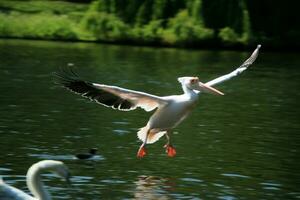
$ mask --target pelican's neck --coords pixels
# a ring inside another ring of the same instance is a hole
[[[30,167],[27,173],[27,185],[30,191],[33,195],[33,196],[39,200],[51,200],[51,197],[49,193],[45,190],[44,185],[41,180],[41,174],[44,170],[43,167],[39,166],[38,164],[34,164],[34,165]]]
[[[182,88],[184,92],[185,95],[191,96],[196,94],[195,91],[189,88],[182,84]]]

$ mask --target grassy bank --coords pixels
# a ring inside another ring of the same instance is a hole
[[[75,40],[79,39],[79,28],[78,24],[88,8],[88,5],[57,1],[0,1],[0,37],[26,38],[39,39],[46,39]]]
[[[5,38],[19,38],[65,40],[96,41],[146,45],[193,47],[244,47],[253,46],[258,43],[262,43],[273,48],[280,48],[286,46],[292,46],[299,47],[299,43],[292,41],[300,34],[295,28],[282,35],[288,39],[285,41],[278,41],[279,35],[269,35],[268,31],[256,28],[262,27],[257,25],[253,19],[257,19],[251,13],[252,4],[245,0],[233,0],[229,1],[221,0],[212,1],[204,0],[193,0],[189,1],[181,0],[176,1],[166,0],[140,0],[134,1],[124,0],[120,1],[110,0],[101,0],[83,3],[76,3],[68,1],[26,0],[28,1],[2,0],[0,3],[0,37]],[[219,6],[222,1],[224,4],[221,10]]]

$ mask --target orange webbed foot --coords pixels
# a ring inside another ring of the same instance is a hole
[[[139,151],[138,149],[137,157],[139,158],[143,158],[146,154],[146,149],[143,145],[142,147],[140,147]]]
[[[171,145],[165,145],[167,155],[170,157],[174,157],[176,155],[176,151],[174,147]]]

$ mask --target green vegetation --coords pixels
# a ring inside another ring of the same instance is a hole
[[[233,47],[254,45],[259,42],[272,47],[291,46],[299,46],[299,42],[295,42],[300,34],[299,25],[287,26],[286,20],[294,16],[285,5],[273,3],[268,0],[172,0],[93,0],[62,1],[32,0],[21,1],[11,0],[1,0],[0,5],[0,37],[64,40],[76,40],[142,44],[198,47],[205,46],[222,46]],[[289,16],[277,14],[271,9],[275,9]],[[273,16],[264,16],[265,13],[273,14]],[[278,10],[281,5],[282,10]]]
[[[78,29],[77,24],[84,14],[88,7],[88,5],[74,4],[75,3],[52,1],[0,1],[0,37],[28,38],[37,39],[46,39],[69,40],[75,40],[79,39],[78,34]]]
[[[74,22],[68,19],[68,17],[63,15],[59,16],[49,14],[31,15],[22,15],[18,13],[12,13],[9,15],[0,14],[0,36],[7,36],[21,38],[28,38],[51,39],[76,39],[77,37],[73,27]]]
[[[129,28],[121,19],[114,15],[106,12],[98,12],[92,9],[91,10],[87,12],[81,21],[81,26],[84,31],[91,36],[86,38],[86,39],[90,38],[91,40],[114,41],[120,40],[127,37],[127,33],[129,30]]]

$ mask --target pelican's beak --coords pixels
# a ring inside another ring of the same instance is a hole
[[[210,93],[218,95],[223,95],[225,94],[220,91],[210,86],[206,85],[203,83],[199,82],[199,90],[201,91]]]

